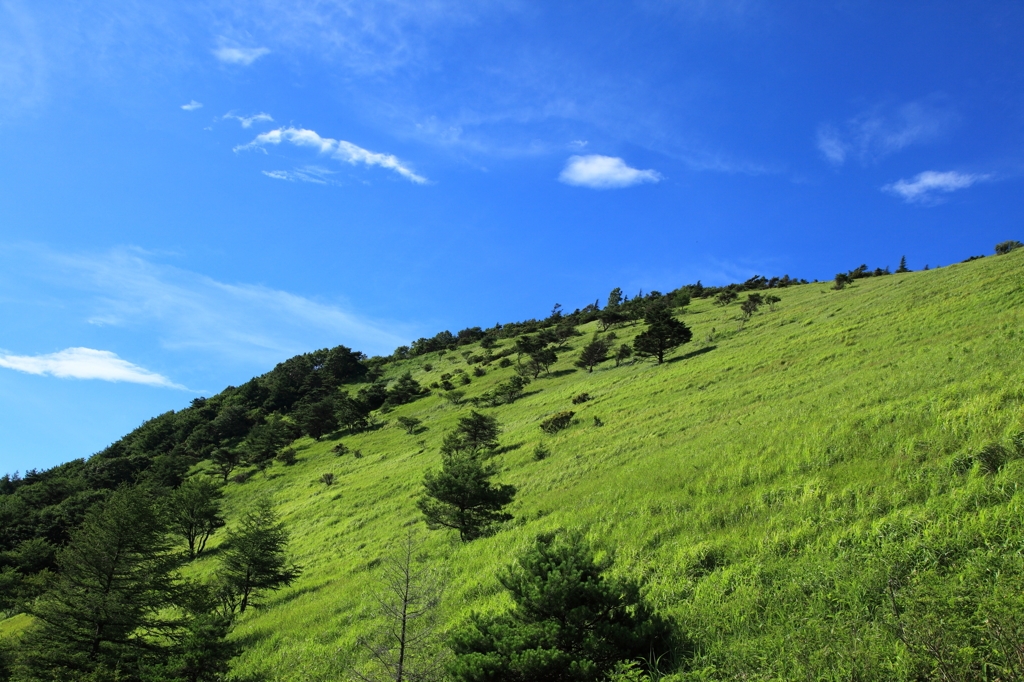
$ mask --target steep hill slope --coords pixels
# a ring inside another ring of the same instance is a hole
[[[759,312],[741,330],[737,308],[697,300],[682,317],[695,336],[665,364],[601,365],[591,374],[571,364],[591,329],[513,404],[487,410],[503,425],[500,481],[518,486],[513,522],[493,536],[462,545],[448,532],[426,532],[414,505],[426,469],[438,466],[440,438],[468,408],[450,407],[434,394],[387,413],[385,428],[342,439],[363,457],[333,455],[334,438],[298,441],[299,462],[229,487],[228,505],[235,515],[258,497],[272,497],[293,533],[292,553],[306,571],[300,581],[271,600],[271,609],[245,616],[236,633],[248,647],[238,672],[265,672],[280,680],[336,680],[360,655],[354,640],[376,626],[371,616],[378,566],[411,527],[422,531],[429,560],[444,565],[452,577],[443,608],[451,625],[472,611],[506,607],[494,573],[543,530],[577,527],[618,559],[614,570],[644,577],[650,601],[677,621],[697,647],[687,675],[702,679],[906,679],[940,674],[943,665],[979,674],[984,661],[1002,661],[996,630],[1020,636],[1022,545],[1020,492],[1024,469],[1011,440],[1023,430],[1024,255],[1021,251],[931,271],[865,279],[840,292],[818,282],[786,289],[776,312]],[[391,377],[409,370],[424,385],[455,368],[471,369],[458,353],[433,354],[387,366]],[[513,374],[492,364],[466,388],[468,398],[482,393]],[[541,419],[574,408],[578,423],[552,437],[541,432]],[[992,442],[1006,445],[1004,465],[978,464],[980,450]],[[420,418],[427,431],[411,437],[394,422],[400,415]],[[538,462],[532,454],[537,443],[546,443],[553,455]],[[627,341],[643,327],[617,328],[618,340]],[[570,399],[583,391],[595,399],[574,407]],[[330,489],[317,481],[328,471],[337,478]],[[207,558],[195,570],[208,572],[214,563]]]
[[[693,340],[672,353],[664,364],[603,362],[591,374],[573,364],[600,324],[591,321],[558,352],[559,359],[510,405],[473,408],[497,418],[502,427],[496,481],[517,486],[512,520],[492,536],[461,544],[455,532],[426,530],[416,506],[425,472],[439,467],[441,439],[472,407],[447,403],[438,391],[376,416],[383,426],[358,434],[338,433],[295,441],[297,460],[225,486],[229,527],[259,499],[271,500],[291,532],[290,555],[304,570],[299,581],[267,598],[267,609],[246,611],[232,635],[246,647],[234,670],[238,679],[339,680],[365,657],[356,640],[380,628],[375,611],[382,561],[396,553],[411,529],[422,541],[423,560],[449,574],[441,621],[452,628],[474,611],[498,611],[509,606],[496,575],[541,532],[561,528],[580,529],[602,553],[615,553],[614,572],[641,578],[650,603],[674,620],[693,648],[662,659],[662,671],[685,679],[1004,679],[1012,664],[1024,675],[1024,538],[1020,484],[1024,482],[1024,248],[1008,254],[928,271],[862,279],[840,291],[823,282],[784,288],[774,312],[765,307],[743,324],[737,302],[723,307],[697,298],[680,317],[693,331]],[[484,351],[477,344],[385,364],[386,377],[396,379],[408,372],[425,387],[447,374],[470,377],[465,398],[479,397],[513,376],[515,367],[475,361]],[[194,576],[212,575],[225,534],[218,533],[206,554],[186,569]],[[572,426],[551,436],[540,429],[540,422],[565,409],[576,412]],[[617,326],[615,344],[630,342],[645,326]],[[419,418],[423,427],[412,436],[398,424],[401,417]],[[25,626],[26,616],[1,623],[0,634]],[[492,353],[510,349],[515,340],[502,339]],[[538,460],[536,446],[545,445],[551,455]],[[581,392],[593,399],[573,404]]]

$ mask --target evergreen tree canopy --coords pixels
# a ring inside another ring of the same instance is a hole
[[[592,373],[594,366],[607,360],[609,347],[607,341],[595,335],[594,339],[582,349],[581,353],[575,364],[579,367],[587,369],[588,373]]]
[[[417,504],[431,530],[445,527],[459,530],[461,541],[466,542],[486,534],[494,523],[510,520],[512,516],[502,510],[514,499],[516,488],[510,485],[492,485],[490,479],[498,472],[493,465],[485,465],[479,460],[483,452],[496,446],[499,427],[495,418],[471,410],[470,416],[460,419],[458,427],[445,436],[442,446],[442,470],[428,471],[424,479],[424,491]]]
[[[237,529],[230,530],[222,556],[222,564],[220,575],[234,608],[243,614],[247,607],[256,605],[255,600],[262,592],[278,590],[290,584],[301,574],[301,568],[293,565],[287,565],[285,551],[288,540],[288,534],[273,508],[263,499],[243,516]]]
[[[32,605],[31,612],[38,622],[25,636],[18,667],[27,679],[49,680],[82,679],[98,671],[136,668],[160,658],[160,636],[170,634],[178,624],[168,617],[166,609],[174,604],[178,581],[174,570],[178,564],[166,538],[165,526],[147,493],[138,487],[122,486],[88,512],[82,525],[56,557],[59,569],[51,589]],[[136,679],[127,675],[121,679]]]
[[[494,524],[511,520],[512,515],[502,511],[514,498],[517,489],[511,485],[492,485],[490,479],[498,472],[493,465],[485,465],[476,457],[462,452],[442,455],[442,469],[438,471],[428,471],[423,480],[424,491],[417,504],[431,530],[450,528],[458,531],[463,542],[467,542],[487,534]]]
[[[641,600],[638,584],[630,580],[609,578],[606,573],[613,559],[596,560],[588,543],[578,533],[550,533],[538,537],[533,548],[498,578],[515,604],[510,612],[497,616],[474,615],[469,625],[454,635],[451,641],[454,656],[448,671],[456,682],[596,682],[603,679],[617,662],[658,656],[669,648],[668,623],[651,612]]]
[[[223,493],[213,482],[203,479],[190,479],[168,495],[165,505],[165,512],[170,532],[187,543],[189,557],[193,558],[203,551],[210,536],[219,528],[224,526],[224,520],[220,512],[220,501],[223,497]]]
[[[658,364],[663,364],[665,354],[681,345],[689,342],[692,337],[692,332],[685,324],[675,319],[668,308],[663,305],[652,305],[649,309],[645,318],[648,328],[635,338],[633,348],[636,354],[641,357],[656,357]]]

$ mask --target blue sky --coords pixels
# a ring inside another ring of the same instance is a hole
[[[296,353],[342,344],[373,355],[439,331],[545,316],[556,302],[570,310],[605,297],[611,289],[665,291],[696,280],[719,285],[761,274],[824,279],[861,265],[895,268],[904,253],[912,269],[949,264],[1024,235],[1024,6],[1019,2],[806,2],[626,0],[584,3],[417,1],[231,0],[0,0],[0,472],[41,468],[98,451],[148,418],[244,381]]]

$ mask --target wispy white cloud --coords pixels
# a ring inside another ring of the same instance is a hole
[[[289,127],[275,130],[260,134],[249,144],[236,146],[235,150],[259,149],[265,151],[266,145],[277,145],[284,141],[296,146],[314,148],[318,154],[353,165],[360,164],[371,166],[378,166],[389,169],[417,184],[424,184],[428,182],[426,178],[417,174],[406,164],[393,155],[373,152],[346,141],[323,137],[314,131]]]
[[[98,254],[65,254],[38,247],[0,247],[0,263],[7,274],[17,272],[21,280],[45,280],[67,310],[77,310],[80,318],[94,325],[152,337],[150,344],[189,354],[193,358],[215,357],[222,361],[262,367],[308,349],[341,343],[369,353],[386,353],[407,342],[412,335],[411,328],[396,323],[371,320],[349,310],[342,302],[318,300],[258,284],[221,282],[202,274],[156,262],[153,255],[137,249],[120,249]]]
[[[47,84],[50,68],[46,57],[45,42],[40,35],[39,26],[33,16],[29,5],[16,2],[0,2],[0,123],[7,117],[33,108],[47,99]]]
[[[583,150],[588,145],[588,141],[584,140],[574,140],[568,143],[568,148],[578,151]]]
[[[655,170],[640,170],[629,167],[621,158],[598,155],[579,156],[575,155],[568,159],[567,163],[559,177],[560,182],[572,185],[600,189],[621,188],[648,182],[659,182],[663,177]]]
[[[217,59],[225,63],[246,66],[250,65],[259,58],[269,53],[270,49],[261,47],[257,48],[252,48],[230,47],[222,46],[211,51]]]
[[[817,147],[826,159],[833,164],[840,165],[844,163],[852,145],[843,140],[843,137],[835,127],[829,124],[822,124],[817,131]]]
[[[113,352],[80,347],[73,347],[55,353],[32,356],[22,356],[7,354],[0,355],[0,366],[35,375],[49,375],[60,378],[95,379],[113,382],[128,382],[154,386],[188,390],[184,387],[173,382],[165,376],[152,372],[120,358]]]
[[[842,127],[827,122],[819,125],[816,134],[816,146],[826,160],[835,165],[843,165],[852,154],[863,163],[876,161],[912,145],[930,142],[947,132],[956,122],[958,118],[955,112],[925,99],[905,104],[893,110],[878,106],[851,118]]]
[[[253,123],[264,122],[273,122],[274,119],[268,114],[262,112],[249,117],[240,116],[233,113],[228,113],[223,116],[224,119],[233,119],[238,120],[243,128],[250,128]]]
[[[187,104],[181,105],[181,109],[188,111],[193,111],[202,108],[203,104],[193,99]]]
[[[881,188],[885,191],[903,198],[908,203],[936,203],[939,199],[938,195],[951,193],[957,190],[967,188],[978,182],[988,180],[991,176],[984,174],[975,174],[961,173],[954,171],[941,172],[933,171],[924,171],[910,180],[902,179]]]
[[[281,170],[267,171],[262,171],[264,175],[276,179],[294,182],[306,182],[318,184],[338,184],[329,177],[337,172],[315,166],[307,166],[302,168],[294,169],[290,171]]]

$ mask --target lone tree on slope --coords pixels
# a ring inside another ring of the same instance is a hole
[[[223,552],[220,576],[228,592],[231,608],[241,614],[250,606],[256,606],[255,601],[263,591],[275,591],[291,584],[301,573],[301,567],[286,564],[285,550],[288,542],[288,534],[271,505],[264,499],[242,517],[238,528],[229,531],[226,546]]]
[[[583,348],[579,357],[575,364],[579,367],[588,369],[588,373],[592,373],[594,366],[608,359],[608,353],[609,347],[607,341],[596,337]]]
[[[430,529],[449,528],[459,531],[461,541],[467,542],[485,535],[495,523],[511,520],[512,516],[502,510],[514,499],[516,488],[510,485],[492,485],[490,480],[497,472],[496,467],[482,463],[483,454],[497,446],[497,438],[500,428],[495,418],[471,410],[470,416],[460,419],[457,428],[446,435],[442,444],[442,467],[440,471],[428,471],[423,480],[424,491],[417,504]]]
[[[665,354],[681,345],[689,342],[692,338],[692,332],[685,324],[675,319],[668,308],[663,305],[651,305],[648,310],[645,319],[648,328],[639,334],[634,341],[633,348],[637,356],[644,357],[656,357],[658,365],[663,363]]]
[[[499,580],[515,604],[510,612],[495,616],[474,615],[467,626],[455,633],[450,642],[454,657],[447,668],[455,682],[488,682],[492,680],[590,682],[604,681],[618,662],[662,655],[670,646],[670,626],[644,603],[637,582],[607,576],[612,559],[597,560],[589,544],[577,533],[550,533],[538,537],[532,550],[520,557],[517,563],[499,575]]]

